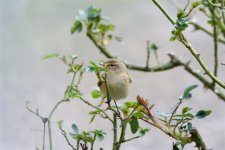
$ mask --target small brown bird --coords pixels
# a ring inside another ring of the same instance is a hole
[[[111,59],[106,62],[106,81],[108,89],[109,94],[109,98],[116,100],[119,100],[127,97],[128,95],[129,90],[131,82],[131,80],[128,74],[126,66],[125,67],[124,63],[117,59]],[[106,85],[104,81],[99,81],[98,84],[100,91],[104,97],[107,97],[107,92]],[[100,105],[101,106],[103,102],[103,99]]]

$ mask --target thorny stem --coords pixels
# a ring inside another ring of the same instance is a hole
[[[139,71],[148,72],[156,72],[169,70],[180,66],[183,66],[185,70],[196,78],[200,81],[214,93],[220,98],[224,101],[225,101],[225,95],[219,90],[213,87],[212,86],[210,82],[202,75],[190,67],[188,64],[184,63],[176,57],[172,58],[171,56],[171,60],[168,63],[160,65],[161,66],[150,67],[146,68],[146,66],[140,66],[127,63],[127,61],[123,60],[128,69]],[[90,39],[104,55],[108,58],[116,58],[115,56],[111,55],[109,51],[102,45],[100,45],[98,44],[96,39],[94,35],[88,32],[87,35]],[[224,42],[225,44],[225,41]]]
[[[98,135],[94,134],[93,142],[91,144],[91,150],[93,150],[94,146],[94,141],[95,143],[96,137]]]
[[[101,111],[105,116],[109,121],[110,119],[110,122],[113,122],[113,120],[106,114],[104,110],[100,109],[92,104],[83,98],[81,96],[80,99],[81,100],[88,105],[98,110],[102,110]]]
[[[214,42],[214,74],[217,78],[218,66],[218,36],[216,23],[215,16],[215,12],[216,14],[215,9],[216,8],[212,8],[211,12],[212,14],[213,28],[213,32],[214,38],[213,36]],[[215,86],[215,82],[213,82],[213,86]]]
[[[130,118],[133,113],[135,112],[138,107],[138,104],[132,111],[127,118]]]
[[[117,117],[115,113],[113,115],[113,150],[117,150],[117,143],[116,145],[117,141]]]
[[[169,13],[168,13],[164,7],[162,7],[160,3],[156,0],[152,0],[155,5],[160,9],[170,22],[174,25],[175,23],[174,19],[173,19]]]
[[[181,104],[182,103],[182,99],[180,99],[177,105],[173,111],[169,119],[168,124],[170,125],[173,117],[175,114],[177,110]]]
[[[121,131],[119,140],[116,144],[115,142],[117,149],[118,150],[119,150],[122,143],[123,143],[125,136],[126,129],[127,125],[127,122],[123,120],[121,120],[121,125],[122,123],[121,127]]]
[[[181,32],[180,39],[179,41],[185,45],[187,49],[188,49],[198,62],[205,72],[212,80],[225,89],[225,83],[224,83],[219,79],[212,73],[210,72],[208,68],[200,57],[200,56],[192,46],[185,38],[183,34]],[[175,23],[171,16],[170,15],[161,5],[157,0],[152,0],[155,4],[163,13],[172,24],[174,24]]]
[[[207,0],[208,4],[209,3],[214,7],[218,7],[219,9],[223,9],[222,6],[214,4],[211,0]]]
[[[142,137],[140,136],[136,136],[128,139],[123,140],[121,143],[129,142],[129,141]]]
[[[212,73],[211,73],[206,65],[200,57],[200,56],[195,50],[192,46],[192,45],[189,44],[188,41],[182,38],[180,41],[182,42],[180,43],[183,43],[188,49],[198,62],[205,72],[212,80],[225,89],[225,83],[224,83],[219,79]]]
[[[221,3],[222,8],[222,12],[223,22],[225,26],[225,0],[222,0]]]
[[[147,49],[146,47],[147,53],[147,54],[146,58],[147,56],[146,61],[146,68],[149,68],[149,64],[150,56],[150,50],[151,52],[150,47],[150,41],[147,41]]]
[[[45,140],[46,126],[46,122],[48,122],[48,118],[41,116],[38,112],[38,108],[35,113],[35,110],[34,112],[31,108],[30,109],[28,105],[29,103],[30,102],[26,102],[26,106],[27,110],[34,114],[42,120],[43,124],[43,129],[44,127],[43,132],[43,139],[42,150],[46,149],[45,148]]]
[[[49,117],[48,118],[48,124],[49,138],[49,142],[50,150],[52,150],[53,149],[52,144],[52,140],[51,125],[51,118],[53,114],[59,105],[64,102],[68,102],[69,101],[62,99],[64,100],[59,101],[54,107],[50,113]]]
[[[79,150],[80,140],[77,140],[76,149]]]
[[[43,122],[44,127],[42,128],[44,128],[43,133],[43,141],[42,150],[46,149],[45,148],[45,137],[46,127],[46,123]]]
[[[70,142],[65,131],[61,128],[59,128],[61,131],[62,136],[63,135],[66,140],[68,144],[73,150],[77,150]]]
[[[190,24],[194,26],[195,30],[200,30],[212,37],[214,37],[214,34],[210,31],[200,25],[193,22],[190,22]],[[223,43],[221,44],[225,44],[225,40],[221,39],[222,38],[218,37],[218,42]]]

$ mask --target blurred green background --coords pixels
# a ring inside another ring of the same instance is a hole
[[[42,141],[42,122],[35,116],[26,110],[25,105],[26,101],[30,100],[32,108],[39,108],[40,114],[47,115],[55,104],[63,97],[64,91],[70,80],[71,76],[66,74],[67,68],[62,63],[57,60],[42,61],[41,58],[45,55],[50,53],[75,54],[79,55],[79,61],[84,60],[86,66],[90,60],[98,61],[106,59],[87,37],[83,31],[81,34],[70,35],[70,29],[74,22],[74,18],[78,13],[78,9],[85,9],[91,5],[101,8],[104,15],[110,17],[112,23],[116,25],[116,29],[115,34],[124,38],[124,45],[117,42],[111,42],[109,48],[111,52],[132,63],[145,65],[146,43],[147,40],[155,42],[160,46],[159,53],[160,59],[162,63],[168,61],[167,52],[174,52],[177,56],[181,56],[183,60],[192,60],[191,65],[197,70],[203,73],[199,66],[184,46],[177,42],[169,43],[170,31],[174,28],[150,0],[71,0],[1,0],[1,21],[0,26],[1,32],[1,57],[0,92],[1,100],[0,149],[5,150],[29,150],[41,147]],[[188,73],[184,72],[183,68],[179,67],[165,72],[151,73],[147,73],[132,71],[129,72],[133,81],[131,92],[127,99],[118,103],[122,103],[127,100],[133,101],[138,94],[149,99],[151,103],[155,104],[154,110],[169,111],[172,105],[176,104],[178,98],[184,88],[192,84],[200,84],[199,88],[193,92],[193,98],[185,104],[192,107],[194,112],[200,109],[210,109],[214,112],[208,117],[201,120],[195,120],[193,123],[199,130],[208,147],[214,150],[220,150],[224,149],[225,145],[224,141],[225,137],[225,104],[210,91],[204,90],[202,84]],[[65,103],[60,106],[52,118],[53,124],[53,144],[55,149],[60,150],[65,150],[70,149],[57,127],[57,120],[64,119],[64,127],[67,131],[71,131],[71,124],[76,123],[80,129],[87,130],[95,128],[102,129],[108,133],[105,140],[96,144],[96,149],[103,146],[106,150],[111,149],[112,137],[112,128],[110,124],[101,118],[96,118],[95,123],[89,124],[90,117],[87,112],[92,109],[76,99],[69,103]],[[145,150],[167,150],[172,148],[172,139],[158,130],[149,126],[151,130],[147,135],[143,137],[124,144],[121,148],[123,150],[136,150],[140,149]],[[190,41],[199,53],[211,70],[213,67],[213,43],[212,38],[200,32],[194,32],[191,26],[185,33]],[[86,73],[80,87],[86,98],[93,103],[98,104],[100,100],[92,100],[90,94],[94,86],[96,86],[97,80],[93,73]],[[162,0],[160,1],[175,17],[177,8],[171,1]],[[194,20],[210,29],[206,22],[203,15],[194,11]],[[224,60],[225,56],[225,47],[219,44],[219,51],[220,61]],[[225,80],[225,67],[221,66],[218,74],[221,79]],[[187,1],[176,1],[180,6],[184,7]],[[189,150],[193,150],[193,145],[189,145],[184,149]],[[156,62],[152,57],[150,64],[155,66]],[[147,127],[148,125],[140,123]]]

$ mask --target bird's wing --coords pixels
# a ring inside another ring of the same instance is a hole
[[[129,83],[132,83],[132,81],[130,77],[129,79]]]
[[[98,81],[97,85],[100,87],[102,85],[102,81]]]

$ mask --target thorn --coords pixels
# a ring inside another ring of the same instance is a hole
[[[206,75],[208,73],[204,72],[203,75]]]
[[[112,98],[108,98],[106,102],[105,103],[109,105],[110,105],[111,99]]]
[[[170,58],[172,60],[176,59],[176,55],[172,52],[168,52],[167,54]]]
[[[200,54],[199,53],[195,54],[199,57],[200,57]]]
[[[42,118],[43,123],[45,124],[48,120],[48,118]]]
[[[205,84],[204,83],[203,89],[204,91],[208,91],[209,87]]]
[[[190,66],[189,65],[191,62],[191,60],[190,60],[186,62],[186,66]]]

